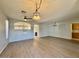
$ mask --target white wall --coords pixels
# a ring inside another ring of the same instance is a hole
[[[49,35],[49,32],[48,31],[49,27],[47,23],[43,23],[39,25],[40,29],[39,27],[40,32],[39,30],[40,34],[39,32],[40,36],[40,37],[44,37]]]
[[[69,23],[65,22],[67,23],[61,23],[59,27],[59,30],[60,36],[58,37],[68,39],[72,39],[72,28],[71,24],[73,23]]]
[[[67,39],[71,39],[71,27],[70,29],[71,26],[70,25],[72,24],[68,23],[57,23],[56,27],[55,25],[54,27],[53,24],[49,24],[49,32],[50,34],[49,35],[54,37],[58,37]]]
[[[79,19],[75,19],[71,20],[68,20],[62,21],[55,23],[58,25],[56,26],[52,26],[54,25],[53,22],[47,23],[49,24],[45,23],[41,24],[40,27],[40,33],[41,37],[50,36],[54,37],[58,37],[68,39],[72,39],[72,23],[79,23]]]
[[[59,24],[56,25],[58,26],[54,26],[53,22],[52,25],[50,22],[48,32],[49,32],[49,36],[59,37]]]
[[[33,29],[24,31],[20,31],[14,30],[14,23],[17,21],[13,20],[10,20],[10,31],[9,35],[10,33],[9,38],[10,43],[11,42],[18,41],[22,40],[33,39],[34,35],[34,33]]]
[[[61,22],[60,23],[60,30],[59,28],[60,32],[60,36],[61,38],[72,39],[72,23],[79,23],[79,19],[72,19],[74,20],[69,20]]]
[[[0,54],[2,52],[7,45],[8,44],[8,40],[6,38],[6,32],[5,21],[6,19],[4,15],[3,15],[1,11],[0,12]]]

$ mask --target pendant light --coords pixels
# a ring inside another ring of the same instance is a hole
[[[39,10],[41,6],[42,0],[40,0],[40,1],[39,5],[36,1],[36,9],[34,13],[33,14],[33,20],[40,20],[41,16],[40,18],[40,13],[37,11]]]
[[[32,17],[30,17],[30,18],[25,15],[26,13],[26,11],[22,10],[21,12],[23,13],[24,17],[24,19],[25,21],[31,19],[36,21],[40,20],[41,17],[40,16],[39,10],[41,6],[42,2],[42,0],[39,0],[40,2],[38,4],[38,0],[36,0],[34,1],[36,1],[35,4],[36,7],[35,12],[34,12]]]

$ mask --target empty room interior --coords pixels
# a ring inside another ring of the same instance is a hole
[[[0,0],[0,58],[79,58],[79,0]]]

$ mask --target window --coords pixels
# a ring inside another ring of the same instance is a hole
[[[17,30],[30,30],[31,28],[31,24],[24,22],[18,22],[14,23],[14,29]]]
[[[5,21],[6,27],[6,39],[8,39],[9,33],[9,21],[7,20]]]

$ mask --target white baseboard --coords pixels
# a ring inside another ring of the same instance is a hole
[[[34,38],[29,38],[31,39],[27,39],[17,40],[10,40],[9,43],[11,43],[21,41],[33,39]]]
[[[7,47],[8,43],[7,44],[6,43],[2,49],[1,48],[0,55],[6,47]]]

